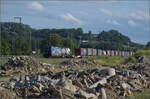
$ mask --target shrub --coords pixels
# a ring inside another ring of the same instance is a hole
[[[123,63],[124,64],[129,64],[136,63],[136,58],[132,56],[128,56],[130,57],[126,57]]]

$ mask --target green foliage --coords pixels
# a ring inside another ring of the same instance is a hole
[[[12,53],[12,54],[19,55],[24,55],[29,54],[30,50],[29,48],[29,44],[28,44],[26,40],[25,42],[25,40],[21,38],[17,38],[16,40],[15,38],[15,44],[14,49]]]
[[[132,56],[128,56],[130,57],[126,57],[124,60],[123,64],[132,64],[137,62],[136,58]]]
[[[150,43],[149,41],[146,45],[147,48],[150,49]]]
[[[119,56],[110,56],[112,57],[108,56],[98,56],[91,59],[93,60],[98,64],[102,65],[103,66],[114,66],[123,64],[124,58],[123,58]]]
[[[67,39],[60,37],[62,36],[57,35],[59,34],[53,33],[55,34],[50,34],[47,39],[42,40],[41,46],[41,50],[44,51],[46,47],[47,48],[51,46],[64,47],[71,48],[72,52],[74,53],[74,52],[73,48],[74,50],[77,46],[77,45],[74,40],[73,40],[69,38],[65,38]]]
[[[107,41],[112,42],[117,42],[118,44],[118,42],[125,45],[129,45],[127,44],[131,42],[129,38],[128,37],[123,35],[117,31],[115,30],[111,30],[107,32],[103,31],[99,34],[99,41],[104,41],[109,42]]]
[[[99,64],[103,66],[110,66],[123,65],[136,63],[136,58],[132,56],[127,57],[113,56],[98,56],[90,59],[94,60],[97,64]]]
[[[133,55],[137,58],[140,56],[144,56],[142,55],[149,56],[150,54],[150,50],[140,50],[136,51],[137,52]]]
[[[127,99],[150,99],[150,93],[149,95],[150,91],[149,89],[144,89],[146,90],[141,90],[143,91],[139,93],[135,93],[131,96],[128,96]]]
[[[55,33],[51,34],[50,34],[47,39],[49,41],[49,45],[54,46],[56,46],[61,47],[63,43],[63,41],[62,37]]]
[[[9,55],[11,52],[10,45],[7,39],[3,40],[5,39],[1,39],[1,47],[0,45],[1,50],[1,54],[5,55]]]

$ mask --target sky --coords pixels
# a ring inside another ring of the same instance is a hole
[[[31,0],[33,1],[27,0],[2,0],[1,3],[1,21],[4,22],[17,22],[19,21],[13,18],[16,16],[21,16],[22,18],[22,23],[30,25],[32,28],[41,29],[50,28],[48,29],[56,28],[60,29],[61,28],[77,28],[81,27],[84,31],[86,33],[90,30],[94,33],[96,34],[104,30],[104,31],[108,31],[112,29],[114,29],[131,38],[131,40],[138,43],[145,44],[149,41],[150,41],[150,18],[149,14],[150,8],[150,1],[148,0],[75,0],[61,0],[57,1],[53,0],[44,0],[46,1],[38,0]]]

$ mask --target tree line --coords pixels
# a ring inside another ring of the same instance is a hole
[[[74,49],[79,47],[90,48],[95,48],[116,50],[133,50],[146,48],[146,46],[141,44],[136,43],[131,41],[130,38],[124,35],[118,31],[117,30],[103,31],[98,34],[93,34],[92,31],[87,32],[89,33],[84,33],[82,28],[76,28],[78,29],[73,28],[69,29],[34,29],[29,26],[30,25],[16,23],[10,22],[1,22],[1,30],[0,34],[1,38],[0,43],[0,50],[1,48],[0,54],[7,55],[27,55],[31,54],[31,51],[38,51],[40,48],[41,53],[43,53],[45,49],[49,47],[50,46],[67,47],[74,51]],[[148,42],[147,46],[149,46],[150,45]],[[87,42],[82,42],[85,41]]]

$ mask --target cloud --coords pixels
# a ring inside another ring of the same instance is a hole
[[[100,9],[100,11],[106,15],[113,17],[123,17],[119,11],[119,13],[117,12],[113,12],[109,10],[105,9]]]
[[[150,20],[149,16],[150,18],[149,13],[149,12],[140,11],[136,11],[136,12],[129,13],[128,17],[133,19],[142,20]]]
[[[102,12],[107,15],[112,16],[114,14],[112,12],[106,9],[101,9],[101,13]]]
[[[106,23],[115,25],[120,26],[120,23],[115,20],[107,20]]]
[[[128,23],[130,26],[136,26],[136,24],[133,20],[129,20]]]
[[[64,14],[60,15],[60,17],[68,21],[73,21],[79,24],[80,25],[84,24],[83,23],[82,21],[75,17],[71,14],[69,13]]]
[[[39,11],[43,11],[44,10],[44,6],[38,2],[34,1],[32,3],[31,1],[28,5],[29,8],[35,10]]]

